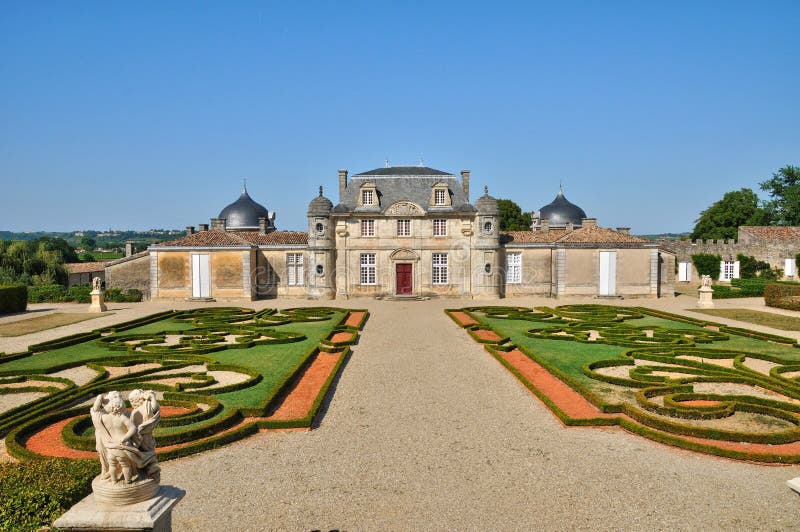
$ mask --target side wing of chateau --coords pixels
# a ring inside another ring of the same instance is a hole
[[[462,171],[460,176],[422,166],[389,166],[349,176],[347,170],[339,170],[337,205],[323,195],[322,187],[307,209],[307,232],[277,231],[273,214],[246,193],[197,230],[190,226],[185,237],[149,247],[149,291],[152,299],[237,299],[250,300],[280,296],[320,299],[359,297],[457,297],[492,298],[531,295],[547,296],[648,297],[672,296],[675,274],[674,254],[649,241],[630,235],[627,228],[604,229],[560,193],[553,202],[539,209],[530,231],[499,232],[499,204],[486,190],[472,203],[470,197],[470,171]]]

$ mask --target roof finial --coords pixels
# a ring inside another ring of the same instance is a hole
[[[487,196],[488,194],[488,185],[484,185],[484,191]]]
[[[246,178],[243,178],[243,193],[245,193],[247,192],[246,185]]]
[[[323,187],[321,184],[319,187],[319,197],[322,197],[323,195]]]
[[[559,194],[563,195],[563,184],[561,178],[559,181]]]
[[[385,160],[385,167],[388,168],[390,167],[389,160],[387,157]]]
[[[424,167],[424,161],[422,155],[420,155],[419,161],[419,165],[420,167]]]

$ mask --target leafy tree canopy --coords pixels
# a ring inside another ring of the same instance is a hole
[[[760,183],[761,190],[768,192],[772,200],[766,203],[765,207],[771,214],[776,225],[800,226],[800,167],[788,165],[772,174],[772,178]]]
[[[508,199],[499,199],[497,200],[500,213],[499,218],[499,229],[502,231],[520,231],[529,230],[532,222],[530,213],[523,213],[519,205],[513,201]]]
[[[730,239],[737,238],[739,225],[768,225],[770,220],[769,212],[760,205],[759,199],[755,192],[747,187],[737,191],[727,192],[722,199],[714,203],[707,209],[701,212],[690,238],[695,239]]]

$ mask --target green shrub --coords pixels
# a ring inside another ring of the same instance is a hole
[[[742,254],[738,254],[737,259],[740,263],[740,276],[743,278],[752,278],[762,276],[763,278],[764,272],[769,272],[772,270],[768,262],[760,261],[751,256],[747,256]]]
[[[100,471],[99,463],[95,460],[75,460],[52,458],[34,460],[18,463],[0,463],[0,530],[29,530],[49,525],[69,508],[91,492],[91,481]]]
[[[772,307],[790,310],[800,310],[800,284],[792,283],[771,283],[766,285],[764,292],[764,296],[766,305]]]
[[[123,292],[120,288],[108,288],[105,293],[105,300],[111,302],[138,302],[142,301],[143,293],[137,289],[130,289]]]
[[[0,314],[23,312],[27,309],[28,295],[28,288],[24,286],[0,286]]]
[[[63,285],[54,284],[49,285],[38,285],[28,287],[28,302],[31,303],[57,302],[61,302],[65,301],[66,295],[66,290]]]
[[[721,271],[720,272],[721,264],[721,255],[705,254],[696,254],[691,256],[692,261],[699,275],[708,275],[712,277],[712,279],[719,279]]]
[[[78,303],[91,303],[91,298],[90,293],[93,287],[89,286],[73,286],[68,289],[64,298],[64,301],[68,301]]]

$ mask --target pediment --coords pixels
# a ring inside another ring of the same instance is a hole
[[[415,203],[407,201],[398,201],[389,206],[386,210],[386,215],[399,215],[403,216],[424,215],[424,210]]]
[[[390,259],[394,261],[417,261],[420,259],[419,255],[415,252],[411,250],[407,249],[397,249],[390,255]]]

